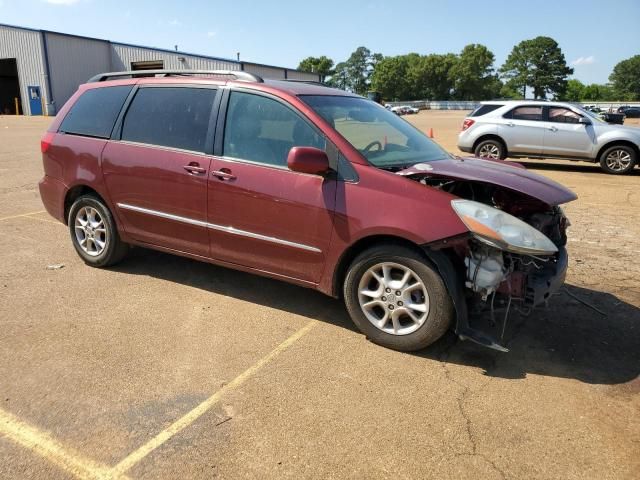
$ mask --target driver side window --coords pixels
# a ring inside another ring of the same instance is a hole
[[[223,155],[225,156],[263,164],[286,167],[288,153],[293,146],[309,146],[325,150],[325,140],[322,134],[314,128],[291,109],[276,100],[255,94],[233,91],[230,96],[227,112],[223,146]]]
[[[581,115],[573,111],[566,108],[558,107],[549,107],[549,121],[559,123],[571,123],[578,124],[581,117]]]

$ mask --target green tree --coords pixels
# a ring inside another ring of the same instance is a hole
[[[454,84],[451,78],[451,71],[458,61],[458,57],[454,54],[449,53],[444,55],[434,54],[423,56],[416,62],[410,66],[409,75],[414,85],[416,98],[424,99],[443,100],[448,100],[452,98],[452,93],[454,88]]]
[[[377,63],[371,76],[371,88],[381,93],[383,98],[390,100],[412,100],[417,98],[415,83],[409,74],[413,65],[420,61],[420,55],[414,53],[410,54],[390,57],[385,57]]]
[[[348,90],[358,94],[365,95],[369,89],[371,75],[376,66],[383,58],[382,54],[373,53],[365,47],[360,46],[356,49],[345,62],[341,62],[337,66],[330,82],[334,86]]]
[[[320,74],[323,80],[328,76],[332,75],[333,71],[334,61],[326,56],[315,57],[311,56],[304,59],[300,62],[298,66],[298,70],[300,70]]]
[[[339,62],[336,66],[333,72],[331,78],[326,82],[331,86],[345,90],[347,90],[349,86],[349,82],[348,75],[349,77],[348,68],[346,62]]]
[[[567,87],[567,77],[573,73],[573,69],[567,66],[564,55],[556,41],[549,37],[540,36],[530,40],[524,40],[514,47],[500,71],[503,77],[508,80],[508,84],[511,88],[521,90],[524,97],[527,87],[531,87],[535,98],[546,98],[547,94],[551,94],[557,97],[562,97]]]
[[[576,79],[570,79],[567,83],[567,87],[565,93],[562,98],[562,100],[573,102],[578,102],[584,99],[584,91],[586,87],[583,83]]]
[[[497,78],[494,72],[493,64],[495,59],[494,55],[486,46],[479,44],[471,44],[464,47],[457,60],[450,70],[450,78],[453,84],[454,94],[455,98],[461,100],[480,100],[493,97],[498,93],[501,86],[496,82]]]
[[[615,66],[612,73],[608,78],[612,83],[613,88],[619,96],[620,100],[632,100],[630,101],[640,100],[640,55],[636,55],[620,62]]]

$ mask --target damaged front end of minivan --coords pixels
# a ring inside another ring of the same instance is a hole
[[[468,234],[442,240],[425,246],[427,252],[442,274],[454,303],[457,313],[455,332],[462,339],[467,339],[498,351],[509,351],[503,344],[509,314],[516,311],[527,316],[537,306],[546,302],[564,283],[568,261],[566,249],[568,221],[560,205],[578,198],[575,194],[561,185],[528,171],[516,164],[459,158],[427,164],[419,164],[396,173],[427,186],[444,191],[455,196],[451,203],[452,208],[468,229]],[[471,326],[469,319],[475,315],[489,314],[493,325],[497,325],[497,332],[493,334]]]

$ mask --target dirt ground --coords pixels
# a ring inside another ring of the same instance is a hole
[[[42,212],[36,184],[42,173],[38,141],[49,119],[0,116],[0,478],[329,478],[636,479],[640,468],[640,171],[625,177],[608,176],[586,163],[526,161],[520,163],[573,189],[580,198],[565,207],[572,224],[569,236],[570,268],[565,289],[529,318],[513,317],[508,333],[510,353],[502,354],[448,336],[422,353],[403,354],[375,346],[354,330],[340,302],[302,288],[139,248],[122,264],[106,271],[89,268],[74,253],[67,229]],[[463,112],[423,112],[407,119],[426,130],[433,127],[436,140],[453,152]]]

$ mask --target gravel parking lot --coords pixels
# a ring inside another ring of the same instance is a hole
[[[565,289],[529,318],[514,316],[508,332],[510,353],[500,354],[448,336],[423,353],[403,354],[372,345],[353,328],[341,302],[304,288],[138,248],[118,268],[99,270],[85,266],[73,250],[67,229],[43,212],[36,185],[42,173],[39,140],[50,119],[0,116],[0,433],[0,478],[446,478],[633,479],[640,470],[640,171],[624,177],[609,176],[587,163],[527,161],[523,164],[574,189],[580,198],[564,208],[572,222],[569,238],[570,269]],[[436,140],[453,152],[464,112],[424,112],[406,118],[426,131],[433,127]]]

